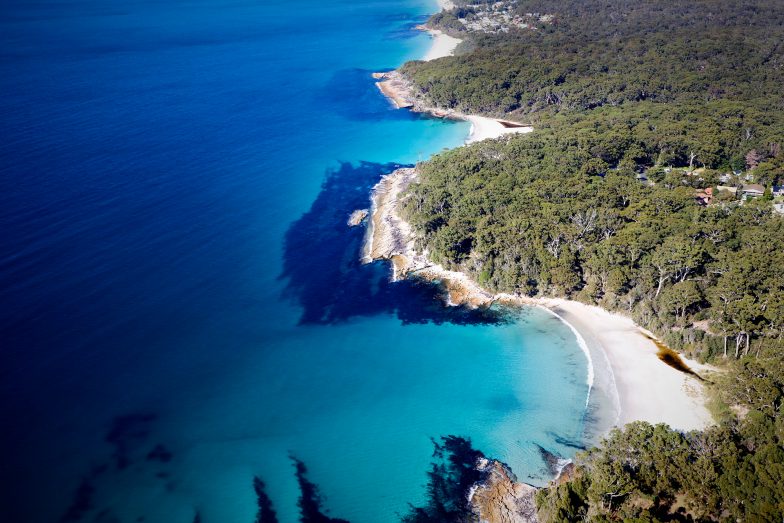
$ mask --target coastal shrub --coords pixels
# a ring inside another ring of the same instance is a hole
[[[586,518],[592,521],[687,521],[707,521],[723,519],[729,516],[756,521],[771,521],[781,514],[784,495],[779,483],[784,477],[784,452],[780,448],[781,439],[773,418],[758,412],[750,414],[740,426],[731,421],[705,431],[683,434],[664,425],[653,426],[643,422],[635,422],[611,433],[599,447],[577,456],[575,476],[565,483],[542,490],[537,496],[537,505],[543,521],[573,521]],[[759,468],[765,459],[767,469]]]

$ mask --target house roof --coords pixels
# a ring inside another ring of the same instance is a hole
[[[757,192],[764,193],[765,191],[765,187],[759,184],[750,184],[746,185],[742,185],[742,191],[745,192]]]

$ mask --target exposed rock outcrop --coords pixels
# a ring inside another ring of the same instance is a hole
[[[370,220],[363,258],[365,262],[384,259],[391,261],[393,266],[393,280],[397,281],[410,276],[441,283],[448,293],[449,305],[465,305],[471,307],[487,307],[495,301],[497,297],[484,290],[463,273],[447,270],[429,260],[427,251],[419,251],[416,247],[415,236],[409,224],[400,214],[400,204],[408,187],[417,180],[417,172],[415,168],[400,168],[382,178],[373,190]]]
[[[419,506],[411,506],[410,512],[401,519],[406,523],[430,523],[436,521],[463,523],[533,523],[538,522],[534,496],[537,487],[518,482],[509,467],[497,460],[488,459],[482,452],[472,447],[470,440],[450,434],[434,441],[434,460],[428,475],[427,493],[424,503]]]
[[[353,211],[349,217],[347,224],[350,227],[355,227],[361,224],[366,219],[369,214],[369,209],[358,209]]]
[[[483,474],[483,479],[472,486],[469,496],[469,502],[480,523],[534,523],[538,522],[535,502],[534,498],[537,488],[517,481],[516,477],[506,465],[496,460],[489,460],[485,458],[479,458],[476,468]]]
[[[379,89],[393,104],[398,109],[405,109],[439,118],[469,121],[472,125],[472,131],[468,138],[467,143],[471,143],[489,138],[497,138],[505,134],[525,133],[533,131],[533,127],[520,122],[494,117],[466,114],[453,108],[443,108],[435,107],[422,92],[407,78],[397,70],[380,73],[373,73],[372,77],[377,80],[376,84]]]
[[[453,110],[446,110],[433,107],[423,95],[406,77],[396,70],[382,73],[373,73],[373,78],[379,81],[376,84],[380,91],[399,109],[410,109],[415,112],[424,113],[440,118],[452,118],[458,120],[465,119],[465,116],[458,112]]]
[[[396,71],[391,71],[384,73],[373,73],[373,78],[379,80],[376,84],[382,93],[398,108],[411,108],[415,106],[414,95],[415,91],[409,81]]]

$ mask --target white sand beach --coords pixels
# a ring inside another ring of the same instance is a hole
[[[428,61],[452,55],[462,40],[448,35],[439,30],[433,29],[427,29],[427,31],[432,37],[432,42],[431,46],[427,52],[421,60]]]
[[[417,28],[428,32],[432,38],[431,46],[421,60],[426,61],[434,60],[440,58],[453,55],[456,48],[462,40],[448,35],[441,31],[436,29],[432,29],[424,25],[422,26],[417,26]],[[448,10],[455,8],[454,3],[448,0],[438,0],[439,11]]]
[[[657,356],[658,349],[647,333],[630,319],[618,314],[614,314],[598,307],[563,299],[539,299],[539,303],[553,311],[577,330],[597,359],[597,348],[608,359],[617,394],[620,409],[617,424],[622,425],[637,420],[653,423],[665,423],[679,430],[703,429],[712,423],[711,414],[706,410],[702,383],[698,378],[671,367]],[[709,368],[694,361],[681,357],[684,363],[697,374],[704,375]]]
[[[471,115],[466,115],[462,117],[471,123],[471,130],[466,143],[473,143],[488,139],[497,138],[506,134],[527,133],[534,131],[532,126],[522,126],[513,122],[508,122],[501,120],[480,116]]]

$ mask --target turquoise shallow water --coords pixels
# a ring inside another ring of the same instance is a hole
[[[362,231],[344,227],[349,211],[367,205],[367,192],[382,173],[463,143],[469,125],[429,119],[390,109],[368,75],[424,54],[429,37],[411,29],[435,6],[418,1],[256,2],[195,1],[106,3],[67,0],[33,3],[12,0],[0,6],[0,112],[5,140],[0,143],[0,332],[0,404],[7,422],[2,434],[3,468],[14,481],[0,492],[2,511],[12,521],[115,521],[180,522],[250,522],[257,513],[252,477],[262,478],[280,521],[296,521],[299,490],[290,455],[304,462],[331,515],[357,522],[395,521],[410,503],[422,503],[433,438],[450,434],[470,437],[477,448],[510,464],[521,479],[541,484],[549,476],[537,445],[569,457],[585,429],[586,361],[569,329],[544,311],[479,314],[443,307],[432,287],[410,283],[389,284],[386,265],[359,266]]]

